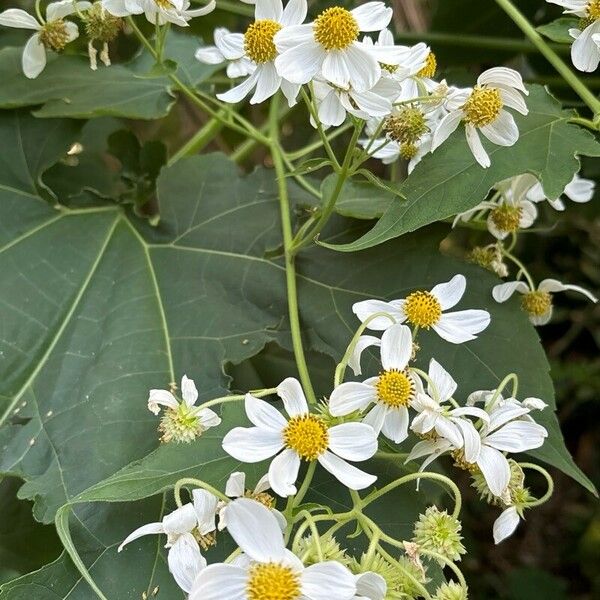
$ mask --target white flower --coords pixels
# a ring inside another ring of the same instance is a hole
[[[195,17],[203,16],[213,11],[216,6],[216,0],[210,0],[206,6],[198,9],[190,9],[190,0],[102,0],[103,7],[111,14],[118,17],[123,17],[132,15],[145,14],[147,20],[154,24],[163,25],[169,22],[181,26],[188,26],[188,21]]]
[[[67,16],[90,8],[91,3],[82,1],[76,3],[71,0],[63,0],[48,4],[46,11],[46,21],[41,23],[22,9],[8,9],[0,13],[0,25],[17,28],[37,31],[28,40],[23,50],[22,59],[22,66],[25,76],[31,79],[36,78],[44,69],[46,65],[46,50],[52,50],[58,52],[62,51],[66,45],[76,39],[79,34],[77,24],[63,19]]]
[[[480,450],[480,438],[471,421],[464,417],[469,416],[481,419],[485,422],[489,421],[489,415],[482,409],[468,406],[452,408],[443,404],[450,400],[458,387],[451,375],[432,357],[429,368],[428,394],[420,393],[416,397],[411,406],[419,413],[412,421],[411,428],[416,433],[424,435],[433,430],[439,438],[447,439],[455,449],[464,449],[465,459],[469,462],[476,460]]]
[[[551,319],[553,310],[552,299],[552,294],[558,292],[571,290],[582,294],[595,304],[599,299],[587,290],[580,286],[569,284],[564,284],[555,279],[545,279],[538,285],[537,289],[531,289],[528,283],[524,281],[512,281],[503,283],[495,286],[492,291],[492,295],[496,302],[501,303],[505,302],[516,292],[523,294],[521,301],[522,308],[528,313],[530,321],[535,325],[546,325]]]
[[[275,35],[275,43],[280,54],[274,62],[280,76],[293,83],[300,84],[308,83],[318,75],[333,84],[346,89],[350,86],[357,92],[363,92],[372,88],[381,78],[381,64],[398,65],[407,54],[401,47],[391,46],[377,46],[359,41],[359,33],[379,31],[387,27],[391,19],[393,11],[381,2],[368,2],[350,11],[338,6],[327,8],[312,23],[286,28]]]
[[[357,592],[356,577],[344,566],[334,561],[322,562],[307,567],[291,552],[286,549],[281,531],[276,519],[269,510],[256,501],[243,498],[232,502],[228,508],[229,532],[243,553],[230,564],[220,563],[209,565],[199,573],[191,591],[190,600],[246,600],[250,598],[260,598],[265,596],[309,600],[352,600]]]
[[[280,497],[296,494],[295,482],[297,478],[301,460],[312,461],[316,460],[348,488],[356,490],[369,487],[377,478],[362,471],[343,460],[362,461],[372,457],[377,449],[377,439],[372,427],[362,423],[346,423],[330,427],[318,416],[309,412],[307,401],[299,382],[293,378],[287,378],[277,387],[277,393],[284,403],[284,407],[290,418],[286,420],[280,412],[268,403],[247,393],[245,403],[247,416],[255,426],[251,428],[237,427],[230,431],[223,440],[223,449],[239,461],[250,463],[259,462],[274,456],[267,475],[272,488]]]
[[[512,146],[518,140],[519,131],[512,115],[504,109],[509,107],[524,115],[528,114],[528,109],[521,94],[529,95],[519,73],[511,69],[503,67],[496,67],[486,71],[479,76],[475,88],[454,91],[448,97],[446,105],[449,112],[440,122],[433,135],[433,152],[456,130],[461,121],[465,121],[465,131],[468,144],[477,162],[485,168],[490,167],[491,161],[481,142],[478,131],[493,143],[502,146]]]
[[[573,201],[579,203],[585,203],[589,201],[593,198],[595,190],[595,181],[583,178],[575,173],[572,180],[564,189],[563,194]],[[553,199],[547,198],[542,186],[537,180],[527,193],[527,197],[534,202],[540,202],[546,200],[557,210],[561,211],[565,210],[565,206],[564,202],[560,197]]]
[[[489,324],[490,316],[487,311],[474,309],[450,312],[444,312],[456,305],[461,300],[466,288],[466,280],[463,275],[457,274],[450,281],[436,285],[431,291],[418,291],[414,292],[404,299],[394,300],[387,302],[376,300],[367,300],[353,304],[353,311],[362,322],[378,312],[389,313],[399,324],[407,321],[414,326],[427,329],[431,328],[444,339],[452,343],[461,343],[475,339],[477,334],[484,330]],[[373,330],[386,330],[392,323],[388,318],[381,316],[370,321],[368,327]]]
[[[600,49],[595,40],[600,32],[600,3],[596,0],[546,0],[565,8],[564,13],[580,17],[580,25],[576,28],[569,29],[569,35],[575,39],[571,49],[571,58],[574,65],[578,70],[585,72],[594,72],[600,63]]]
[[[319,120],[324,127],[337,126],[343,123],[348,113],[365,120],[371,117],[384,117],[392,111],[392,102],[398,97],[399,87],[393,80],[382,78],[368,91],[358,92],[349,87],[345,88],[332,85],[325,81],[314,80],[313,87]]]
[[[268,479],[268,475],[264,475],[257,483],[254,490],[246,490],[246,475],[242,472],[234,472],[229,476],[226,486],[225,495],[233,499],[247,497],[261,502],[271,510],[279,522],[282,531],[284,531],[287,525],[287,521],[282,513],[274,508],[274,499],[267,492],[271,487]],[[227,527],[227,508],[229,504],[224,503],[219,511],[219,529],[221,530]]]
[[[168,556],[169,569],[179,586],[187,593],[191,592],[192,584],[200,571],[205,568],[207,564],[206,559],[202,556],[198,542],[194,534],[201,536],[205,536],[215,531],[216,527],[215,521],[218,499],[206,490],[197,489],[193,490],[193,503],[186,504],[165,516],[161,522],[150,523],[137,529],[128,536],[118,548],[118,552],[122,551],[124,546],[141,537],[154,534],[167,534],[167,542],[165,547],[169,549]]]
[[[255,104],[260,103],[272,96],[281,88],[291,107],[295,104],[300,86],[285,80],[278,74],[274,62],[278,54],[274,40],[274,36],[302,23],[307,13],[307,0],[290,0],[284,9],[281,0],[255,0],[255,21],[249,26],[244,34],[225,34],[221,37],[219,50],[229,60],[248,61],[255,67],[244,81],[232,89],[216,96],[224,102],[233,103],[239,102],[254,90],[250,103]],[[196,57],[202,60],[196,53]]]
[[[232,79],[249,75],[256,69],[256,64],[249,59],[244,55],[240,56],[240,44],[243,48],[243,34],[230,32],[229,30],[223,27],[215,28],[214,35],[215,46],[208,46],[199,48],[195,54],[196,59],[206,64],[220,64],[227,61],[227,76]]]
[[[345,382],[333,390],[329,402],[329,411],[334,416],[344,416],[357,411],[364,411],[372,404],[374,405],[364,418],[363,422],[371,425],[377,434],[381,432],[389,439],[396,443],[402,442],[408,435],[409,414],[408,408],[418,392],[422,388],[419,378],[406,367],[413,353],[412,335],[410,330],[406,325],[396,324],[386,330],[381,338],[381,362],[384,370],[377,376],[362,382]]]
[[[154,389],[150,390],[148,401],[148,408],[153,414],[158,415],[162,406],[166,408],[164,417],[161,421],[160,429],[163,434],[163,441],[191,441],[206,430],[219,425],[221,421],[220,417],[209,408],[201,408],[195,406],[198,396],[198,392],[193,380],[184,375],[181,381],[181,390],[183,402],[179,401],[172,393],[166,390]]]

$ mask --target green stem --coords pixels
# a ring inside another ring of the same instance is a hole
[[[199,409],[208,408],[215,405],[238,401],[244,400],[247,394],[239,394],[237,395],[230,395],[222,397],[217,398],[206,402],[202,404],[197,407]],[[273,394],[277,392],[277,388],[267,388],[269,389],[253,390],[247,392],[253,396],[254,396],[259,398]]]
[[[300,323],[296,278],[295,259],[292,249],[293,237],[285,168],[281,150],[279,144],[279,130],[278,115],[279,93],[272,98],[269,116],[270,146],[275,170],[278,188],[285,258],[286,280],[290,326],[293,348],[300,379],[309,403],[316,404],[317,400],[309,373],[303,347]]]
[[[533,463],[518,463],[521,468],[529,469],[534,470],[542,474],[545,478],[547,482],[548,488],[546,492],[543,496],[538,499],[530,501],[526,504],[527,508],[532,508],[543,504],[549,500],[553,493],[554,489],[554,483],[553,479],[546,469],[540,466]]]
[[[203,149],[213,140],[224,127],[223,122],[215,117],[211,119],[192,136],[168,161],[168,166],[172,166],[182,158],[199,153]]]
[[[314,122],[324,147],[328,156],[332,162],[337,171],[340,167],[337,158],[329,142],[329,140],[323,128],[319,118],[317,109],[312,98],[303,87],[301,90],[301,95]]]
[[[491,412],[495,404],[498,400],[504,389],[512,379],[513,384],[512,397],[515,398],[518,392],[518,377],[515,373],[511,373],[504,378],[496,389],[487,407],[486,408],[487,412]]]
[[[523,274],[527,280],[531,291],[535,291],[536,287],[534,281],[524,264],[510,252],[507,249],[503,248],[501,250],[503,256],[504,256],[513,262],[517,266]]]
[[[174,492],[175,500],[178,507],[182,507],[183,503],[181,499],[181,489],[185,486],[192,485],[204,489],[208,491],[225,502],[229,502],[231,500],[217,489],[203,481],[195,478],[184,478],[177,481],[175,485]]]
[[[298,150],[287,153],[288,157],[293,161],[297,160],[323,147],[324,143],[323,139],[320,139]],[[352,123],[345,123],[345,124],[337,128],[330,134],[326,136],[327,140],[329,142],[343,134],[352,127]]]
[[[600,101],[575,74],[570,68],[548,44],[529,21],[512,2],[511,0],[495,0],[498,4],[529,39],[533,44],[548,61],[587,105],[596,116],[600,111]]]

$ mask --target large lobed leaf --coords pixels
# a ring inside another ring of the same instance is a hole
[[[0,471],[25,479],[19,496],[35,500],[34,516],[49,523],[63,504],[76,502],[71,524],[74,543],[98,584],[109,598],[136,598],[160,581],[167,597],[178,597],[166,573],[160,539],[138,543],[118,561],[114,549],[129,529],[159,518],[164,505],[153,501],[125,506],[88,503],[134,501],[168,489],[181,476],[193,475],[219,485],[238,464],[224,455],[219,442],[227,427],[244,420],[240,405],[224,413],[224,424],[189,446],[158,446],[156,419],[145,407],[148,388],[165,386],[185,373],[196,379],[203,399],[226,393],[230,381],[223,370],[226,362],[239,363],[257,354],[269,341],[291,346],[286,324],[285,272],[277,253],[281,243],[275,181],[272,172],[262,168],[244,178],[224,156],[211,155],[183,160],[162,172],[157,186],[162,220],[155,229],[111,203],[82,208],[54,207],[40,178],[78,136],[78,128],[67,121],[55,121],[44,148],[36,144],[43,121],[17,115],[0,117],[0,133],[23,152],[0,155],[0,266],[4,284],[0,292],[0,424]],[[522,394],[541,396],[554,407],[547,361],[536,334],[516,304],[494,305],[490,293],[496,278],[477,268],[440,255],[438,247],[448,228],[438,226],[353,256],[313,248],[301,254],[298,263],[301,316],[307,346],[338,360],[358,323],[351,312],[352,302],[370,297],[398,298],[417,288],[427,288],[459,271],[466,274],[470,287],[460,307],[489,307],[493,324],[477,341],[456,347],[430,334],[423,335],[422,367],[433,354],[461,381],[460,393],[493,386],[512,369],[520,375]],[[43,570],[0,587],[0,598],[87,598],[91,592],[65,556]],[[547,445],[535,454],[593,489],[566,451],[554,414],[549,410],[542,418],[552,434]],[[425,500],[410,491],[391,496],[379,508],[391,516],[385,526],[398,535],[408,535],[407,527]],[[333,242],[356,236],[356,222],[339,221]],[[317,492],[336,500],[337,484],[325,476]],[[377,468],[384,483],[398,467]],[[64,535],[69,512],[62,510],[59,521]],[[292,186],[294,201],[306,199]],[[411,510],[393,510],[401,502]]]
[[[600,156],[600,145],[589,132],[569,122],[573,112],[562,110],[560,104],[540,86],[529,86],[530,95],[527,101],[530,112],[526,117],[517,114],[516,119],[520,132],[519,140],[514,146],[507,148],[484,142],[491,158],[492,167],[485,169],[476,163],[467,145],[463,128],[459,128],[436,152],[425,157],[399,188],[405,199],[394,198],[378,223],[367,233],[352,243],[329,246],[339,251],[350,252],[372,247],[439,220],[450,217],[474,207],[486,197],[490,189],[499,181],[527,172],[534,174],[542,183],[545,191],[551,197],[558,197],[579,169],[578,155]],[[379,204],[371,216],[375,217],[380,209]],[[342,208],[346,204],[342,199]]]

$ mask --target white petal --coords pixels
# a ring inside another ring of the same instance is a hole
[[[243,462],[259,462],[273,456],[279,452],[283,446],[282,433],[256,427],[248,428],[236,427],[226,434],[223,440],[222,445],[225,451],[233,457]]]
[[[218,502],[218,498],[213,494],[203,489],[194,489],[192,493],[194,509],[196,513],[198,528],[201,535],[205,535],[216,530],[216,515]]]
[[[160,405],[176,410],[180,404],[175,397],[169,392],[165,390],[151,389],[149,394],[148,403],[148,408],[153,414],[158,415],[160,411]]]
[[[199,411],[198,417],[201,424],[205,429],[218,426],[222,420],[212,409],[208,408],[204,408]]]
[[[381,432],[382,428],[388,412],[388,408],[383,404],[376,404],[368,413],[363,419],[363,423],[371,426],[377,435]]]
[[[440,456],[444,452],[450,449],[451,447],[450,443],[446,440],[438,440],[434,441],[430,440],[425,440],[417,443],[412,449],[406,459],[405,463],[430,455],[436,457]]]
[[[188,600],[222,600],[225,598],[228,600],[247,600],[246,590],[248,579],[247,571],[243,568],[230,564],[213,564],[202,570],[194,583],[192,591]]]
[[[299,84],[303,84],[307,83],[317,74],[326,55],[323,49],[313,41],[311,40],[292,47],[280,54],[275,60],[275,64],[278,74],[289,82]]]
[[[280,432],[286,427],[287,422],[283,415],[273,406],[264,400],[253,397],[250,393],[245,395],[245,411],[250,421],[256,426],[265,429]]]
[[[588,298],[591,301],[595,303],[598,301],[597,297],[583,287],[570,284],[565,284],[555,279],[545,279],[540,284],[538,288],[540,290],[552,293],[555,292],[571,290],[582,294]]]
[[[479,455],[481,447],[481,439],[477,431],[471,422],[464,419],[457,418],[453,420],[456,425],[461,431],[463,439],[463,450],[466,462],[474,463]]]
[[[191,10],[187,9],[183,14],[188,18],[203,16],[212,12],[216,7],[216,0],[210,0],[210,2],[203,7],[198,9]]]
[[[355,42],[342,53],[346,62],[349,74],[349,81],[353,89],[360,93],[371,89],[379,80],[381,76],[381,68],[378,62],[367,49],[360,42]]]
[[[480,140],[477,130],[474,126],[467,124],[465,130],[467,142],[476,160],[482,167],[487,168],[491,165],[491,161]]]
[[[349,87],[350,75],[345,59],[344,51],[332,50],[327,53],[322,65],[321,73],[324,78],[338,87],[345,88]]]
[[[529,409],[517,403],[517,404],[506,402],[502,404],[497,403],[493,409],[487,426],[486,431],[490,432],[495,430],[512,420],[519,418],[529,413]]]
[[[495,544],[498,544],[513,534],[519,524],[520,518],[518,513],[516,507],[512,506],[502,512],[500,516],[495,520],[493,527],[493,533]]]
[[[487,70],[479,76],[478,83],[483,85],[488,84],[491,86],[498,84],[506,87],[518,89],[527,95],[528,92],[524,85],[522,77],[518,72],[512,69],[504,67],[495,67]]]
[[[454,394],[457,388],[457,383],[452,377],[436,360],[432,358],[429,367],[429,376],[435,386],[439,401],[444,402],[451,398]],[[432,391],[428,383],[428,390],[430,395],[436,396]]]
[[[490,315],[487,311],[481,310],[470,309],[468,310],[460,311],[442,314],[437,324],[433,325],[433,329],[445,340],[456,344],[475,339],[476,335],[485,329],[490,324]]]
[[[183,375],[181,382],[181,390],[183,399],[188,406],[193,406],[198,398],[198,392],[195,384],[193,380],[188,378],[186,375]]]
[[[511,281],[494,286],[492,293],[494,300],[499,303],[502,303],[510,299],[515,292],[518,292],[524,294],[529,292],[529,287],[524,281]]]
[[[105,10],[110,14],[114,16],[121,17],[126,17],[135,13],[130,9],[126,0],[103,0],[102,5]],[[136,8],[136,14],[141,14],[144,10],[140,8]]]
[[[451,134],[456,130],[462,118],[462,112],[458,110],[449,113],[440,120],[432,135],[432,143],[431,152],[435,151],[442,143],[446,141]]]
[[[289,0],[283,11],[280,23],[285,26],[290,26],[299,25],[303,23],[306,17],[308,8],[306,0]]]
[[[219,64],[225,61],[225,57],[223,55],[216,46],[208,46],[197,49],[194,55],[197,60],[205,64]]]
[[[539,398],[529,397],[522,401],[523,406],[532,410],[544,410],[549,405]]]
[[[260,478],[255,487],[254,492],[257,494],[264,492],[270,489],[270,484],[268,476],[268,474],[265,474]]]
[[[371,91],[360,93],[356,92],[350,95],[355,103],[361,111],[372,117],[385,117],[392,111],[392,104],[390,100]]]
[[[351,11],[352,14],[356,20],[360,30],[366,32],[379,31],[387,27],[392,19],[393,13],[392,8],[386,7],[383,2],[373,1],[375,2],[368,2],[359,6]]]
[[[281,560],[286,552],[282,533],[277,520],[270,510],[260,503],[254,500],[245,498],[239,498],[231,502],[228,506],[227,514],[228,520],[228,531],[241,549],[246,554],[253,560],[259,562],[276,562]]]
[[[273,459],[269,468],[268,476],[271,487],[276,493],[282,497],[293,495],[298,491],[294,485],[297,479],[300,466],[300,459],[298,455],[294,450],[287,448],[280,454]]]
[[[493,143],[502,146],[511,146],[515,144],[519,137],[519,131],[513,116],[509,112],[502,110],[496,119],[490,124],[479,128],[482,134]]]
[[[485,444],[502,451],[513,452],[521,452],[537,448],[543,445],[544,441],[548,434],[545,428],[534,422],[521,420],[523,421],[513,421],[509,423],[487,436],[486,435]]]
[[[345,382],[334,389],[330,396],[329,405],[330,413],[334,416],[344,416],[358,410],[362,410],[366,408],[370,402],[376,401],[377,397],[375,388],[368,384],[357,382]]]
[[[356,590],[358,595],[369,599],[370,600],[384,600],[387,592],[387,584],[384,578],[380,575],[373,572],[367,572],[357,576],[356,583]]]
[[[342,124],[346,117],[346,111],[339,98],[337,93],[332,89],[318,105],[318,118],[322,125],[326,128],[333,126],[338,126]]]
[[[593,198],[595,189],[595,182],[592,180],[582,178],[577,175],[575,175],[569,184],[565,188],[564,192],[573,202],[584,203],[589,201]]]
[[[291,108],[297,104],[297,97],[299,93],[301,88],[301,84],[293,84],[282,78],[281,83],[281,89],[288,102],[288,106]]]
[[[61,19],[76,12],[77,10],[82,11],[90,7],[91,6],[89,2],[77,2],[77,9],[73,0],[62,0],[48,4],[46,11],[46,16],[48,21],[52,21]]]
[[[389,314],[391,318],[382,315],[377,317],[369,322],[368,329],[379,331],[385,330],[395,322],[401,323],[407,319],[403,312],[394,308],[390,303],[378,300],[365,300],[354,304],[352,308],[355,315],[363,322],[373,315],[379,313],[384,313]]]
[[[163,518],[163,529],[166,534],[171,537],[171,536],[190,532],[197,526],[197,514],[194,506],[192,503],[188,503],[178,508]]]
[[[227,103],[237,103],[244,99],[252,90],[256,86],[258,79],[257,71],[254,71],[249,77],[233,88],[223,93],[217,94],[217,98]]]
[[[246,489],[245,484],[246,477],[245,473],[241,472],[235,472],[230,475],[226,484],[225,495],[231,498],[242,497],[245,493]]]
[[[244,44],[244,36],[240,33],[231,33],[225,28],[217,28],[214,34],[215,44],[224,57],[229,60],[236,60],[241,58],[245,55]]]
[[[274,95],[279,90],[281,82],[281,77],[278,75],[273,62],[268,62],[261,65],[256,69],[257,75],[257,83],[255,92],[250,101],[251,104],[259,104]]]
[[[456,448],[463,448],[464,442],[460,428],[450,420],[442,416],[440,416],[435,423],[435,430],[439,436],[447,440]]]
[[[342,458],[353,461],[364,461],[373,456],[377,450],[378,445],[375,432],[371,426],[363,423],[352,422],[350,423],[345,423],[334,426],[329,429],[329,449]]]
[[[280,22],[283,11],[282,0],[256,0],[255,5],[255,20],[271,20],[276,22]]]
[[[524,115],[527,115],[529,111],[527,107],[526,103],[521,94],[513,89],[499,88],[500,94],[504,105],[515,110]]]
[[[46,65],[46,52],[42,43],[40,42],[38,34],[34,34],[27,42],[23,50],[22,61],[22,66],[25,76],[30,79],[35,79],[44,69]]]
[[[594,34],[600,33],[600,21],[595,21],[594,23],[585,28],[572,44],[571,51],[572,62],[577,69],[584,72],[591,72],[595,71],[600,63],[600,49],[596,44],[593,38]]]
[[[377,477],[366,473],[351,465],[341,458],[330,452],[327,451],[318,458],[319,463],[328,471],[338,479],[345,486],[353,490],[360,490],[368,487],[376,481]]]
[[[282,53],[301,44],[309,42],[314,46],[316,45],[314,38],[314,25],[311,23],[297,25],[287,26],[282,29],[275,35],[274,40],[278,53]]]
[[[201,554],[199,546],[192,534],[188,533],[181,536],[169,550],[168,555],[168,563],[169,569],[178,585],[184,592],[189,593],[197,576],[203,568],[207,565],[206,560]]]
[[[466,279],[462,274],[457,274],[449,281],[444,283],[438,284],[431,290],[431,294],[435,296],[440,303],[442,310],[446,310],[455,306],[463,296],[466,288]]]
[[[385,370],[391,370],[393,369],[402,370],[407,366],[413,351],[412,334],[408,326],[400,324],[395,324],[390,327],[383,333],[381,341],[381,359],[382,365]]]
[[[306,568],[301,575],[301,591],[302,595],[313,600],[352,599],[355,592],[356,588],[354,575],[344,566],[337,562],[332,561],[328,561],[312,565]]]
[[[408,431],[409,417],[407,407],[400,407],[400,408],[388,410],[386,414],[383,422],[381,431],[386,437],[398,445],[408,437]]]
[[[40,30],[40,25],[36,19],[25,11],[21,9],[12,8],[14,9],[8,9],[0,13],[0,25],[9,27],[36,30]]]
[[[277,393],[283,401],[285,409],[290,416],[294,416],[303,415],[309,412],[306,398],[300,382],[296,379],[291,377],[286,379],[277,386]]]
[[[137,529],[130,534],[121,544],[118,549],[118,553],[123,550],[124,546],[135,540],[139,538],[148,535],[159,534],[164,533],[163,523],[159,522],[147,524]]]
[[[352,369],[355,375],[359,375],[362,373],[361,364],[361,358],[363,351],[372,346],[381,346],[381,340],[375,336],[367,335],[361,335],[348,362],[348,366]]]
[[[502,453],[486,445],[482,445],[479,455],[476,462],[483,474],[489,488],[492,493],[497,496],[501,496],[508,485],[510,478],[510,468],[507,460]]]

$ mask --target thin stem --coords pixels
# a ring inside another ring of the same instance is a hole
[[[180,160],[181,158],[199,153],[203,149],[213,140],[224,127],[222,120],[216,118],[211,119],[192,136],[168,161],[168,166],[171,166]]]
[[[288,152],[287,156],[293,161],[297,160],[323,147],[324,143],[323,139],[320,139],[298,150],[292,152]],[[328,142],[330,142],[344,133],[352,127],[352,123],[345,123],[345,124],[337,128],[330,134],[326,136]]]
[[[310,404],[316,404],[317,400],[310,377],[303,348],[299,314],[295,264],[295,259],[292,251],[293,237],[285,168],[281,150],[279,144],[279,132],[278,115],[279,93],[272,97],[269,117],[270,145],[278,187],[283,239],[285,255],[286,279],[290,327],[295,358],[301,382]]]
[[[340,168],[339,163],[335,154],[324,131],[318,115],[318,113],[313,101],[313,100],[302,86],[301,90],[301,94],[304,101],[315,124],[323,145],[329,158],[335,166],[336,170]]]
[[[36,0],[35,5],[35,10],[38,20],[41,24],[45,24],[45,20],[42,13],[40,3],[41,5],[41,0]]]
[[[600,111],[600,101],[575,74],[569,67],[548,44],[529,21],[510,0],[496,0],[497,3],[537,48],[540,52],[552,65],[563,78],[568,82],[571,87],[580,97],[596,116]]]
[[[247,394],[240,394],[238,395],[230,395],[222,397],[217,398],[206,402],[202,404],[197,407],[198,409],[202,409],[221,404],[238,401],[244,400]],[[252,390],[248,393],[259,398],[273,394],[277,392],[277,388],[267,388],[269,389],[256,390]]]
[[[183,503],[181,499],[181,491],[183,487],[191,485],[204,489],[208,491],[225,502],[229,502],[231,500],[217,489],[203,481],[195,478],[182,478],[176,482],[174,490],[175,501],[178,507],[182,507]]]
[[[434,551],[420,548],[419,552],[424,555],[432,558],[443,564],[448,567],[453,571],[457,578],[461,586],[466,592],[468,588],[466,581],[462,573],[455,563],[446,557]]]
[[[294,499],[294,507],[299,506],[308,491],[314,475],[317,463],[317,461],[311,461],[308,466],[303,482]]]
[[[512,397],[515,398],[518,392],[518,377],[515,373],[511,373],[504,378],[494,392],[490,401],[486,408],[488,412],[491,412],[495,404],[498,400],[502,392],[511,380],[513,381]]]
[[[517,265],[527,280],[531,291],[535,291],[536,287],[534,281],[524,264],[510,252],[507,249],[503,248],[501,250],[503,256],[507,257],[510,260],[516,265]]]
[[[518,463],[521,468],[529,469],[534,470],[542,474],[545,478],[547,482],[548,488],[545,494],[541,497],[535,500],[530,501],[526,505],[527,508],[531,508],[542,505],[549,500],[553,493],[554,489],[554,483],[553,479],[546,469],[540,466],[533,463]]]

